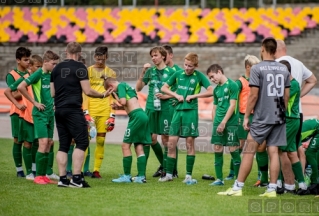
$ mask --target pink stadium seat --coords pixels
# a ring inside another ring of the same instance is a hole
[[[143,35],[142,37],[141,32],[137,29],[136,29],[133,31],[132,38],[133,36],[132,43],[141,43],[143,39]]]
[[[301,32],[299,28],[295,28],[288,34],[291,36],[297,36],[301,34]]]
[[[293,13],[294,15],[298,15],[300,13],[301,9],[300,7],[297,7],[293,9]]]
[[[44,34],[43,34],[39,37],[38,42],[43,43],[47,42],[48,41],[48,37]]]
[[[254,34],[246,34],[246,37],[245,42],[246,42],[250,43],[255,41],[256,37]]]
[[[4,21],[10,21],[10,23],[13,23],[14,19],[13,18],[14,15],[12,11],[10,11],[10,12],[6,14],[2,17],[1,18],[2,23]]]
[[[103,37],[104,35],[104,42],[106,43],[110,43],[114,42],[114,39],[112,35],[110,35],[108,31],[105,31]]]
[[[227,43],[231,43],[235,41],[236,37],[236,36],[237,35],[228,33],[226,34],[226,38],[225,42]]]
[[[28,42],[37,42],[38,40],[38,35],[33,33],[34,32],[29,32],[28,35],[29,39]]]

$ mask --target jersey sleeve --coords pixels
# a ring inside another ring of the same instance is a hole
[[[240,92],[242,88],[242,84],[240,80],[239,79],[235,81],[237,83],[238,87],[238,91]]]
[[[260,72],[256,66],[255,64],[251,69],[249,84],[250,87],[260,87]]]
[[[12,91],[17,91],[17,88],[20,83],[24,80],[24,77],[20,77],[20,78],[10,85],[9,87],[11,90]]]
[[[114,70],[110,69],[111,77],[116,79],[117,77],[116,72]]]
[[[298,83],[295,79],[294,79],[290,81],[290,86],[291,84],[290,91],[290,98],[292,97],[299,92],[300,92],[300,87]]]
[[[230,88],[230,100],[238,100],[238,87],[236,83],[231,83]]]
[[[149,68],[144,75],[143,79],[142,80],[145,84],[146,86],[148,84],[150,80],[150,77],[152,69],[153,68]]]
[[[205,88],[207,89],[211,84],[207,77],[203,74],[204,73],[199,72],[201,75],[200,74],[201,78],[201,85]]]
[[[166,82],[169,86],[173,86],[176,82],[176,81],[178,74],[181,74],[178,72],[176,72],[173,74],[172,75]]]
[[[119,99],[124,98],[126,98],[126,87],[124,83],[120,83],[118,86],[118,90],[117,88],[118,91],[117,91]]]
[[[309,78],[313,73],[303,64],[302,65],[302,79],[303,81]]]
[[[26,77],[25,81],[27,84],[28,85],[34,84],[38,82],[41,78],[42,72],[42,70],[37,70],[37,71],[27,78]]]
[[[8,87],[14,83],[15,81],[14,76],[13,78],[12,74],[8,73],[6,77],[6,82]]]
[[[213,91],[213,95],[214,99],[213,100],[213,104],[216,105],[218,104],[218,99],[216,95],[216,87]]]

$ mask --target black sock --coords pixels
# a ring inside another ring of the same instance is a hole
[[[73,176],[72,180],[73,178],[73,182],[79,182],[83,179],[82,178],[81,174],[76,174],[78,175],[73,175]]]
[[[60,181],[64,183],[68,181],[67,176],[65,174],[64,176],[60,176]]]

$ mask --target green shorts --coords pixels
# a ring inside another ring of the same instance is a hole
[[[227,125],[222,133],[218,133],[217,130],[218,125],[213,125],[213,129],[212,133],[211,144],[227,146],[239,146],[240,144],[238,136],[238,125]]]
[[[171,122],[170,112],[168,111],[157,111],[146,109],[145,112],[148,117],[149,121],[149,125],[151,134],[168,135]]]
[[[248,133],[249,131],[244,130],[243,124],[244,118],[244,114],[240,113],[239,114],[239,121],[238,132],[238,136],[239,140],[246,140],[248,135]],[[249,117],[249,123],[251,124],[253,118],[253,114],[252,113]]]
[[[33,115],[34,126],[35,136],[36,139],[41,138],[53,138],[54,124],[54,116],[42,116],[36,115],[38,116]]]
[[[10,116],[11,121],[11,125],[12,137],[17,138],[18,138],[19,132],[19,127],[20,123],[19,119],[20,119],[18,114],[14,113]]]
[[[175,110],[172,120],[171,125],[169,132],[170,137],[171,136],[190,137],[197,137],[199,136],[198,129],[198,110],[196,109],[191,109],[187,110]]]
[[[144,111],[140,108],[134,110],[129,113],[129,121],[124,135],[123,142],[126,143],[133,144],[131,143],[138,144],[143,144],[147,145],[152,144],[151,131],[150,133],[149,121],[148,117]]]
[[[33,124],[26,121],[22,118],[19,118],[19,125],[20,131],[18,137],[18,141],[21,142],[25,141],[28,142],[32,143],[34,140],[34,126]]]
[[[300,119],[294,118],[286,118],[286,133],[287,145],[285,146],[279,146],[279,149],[284,152],[295,152],[297,151],[296,138],[299,128],[300,124]]]
[[[170,105],[169,108],[169,116],[172,121],[173,117],[175,110],[176,106],[174,106]]]

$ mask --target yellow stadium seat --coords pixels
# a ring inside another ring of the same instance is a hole
[[[192,35],[191,35],[188,41],[188,43],[197,43],[198,41],[198,36],[194,34]]]
[[[237,43],[241,43],[245,42],[246,37],[245,34],[241,33],[239,33],[236,38],[234,42]]]
[[[207,43],[216,43],[218,40],[218,38],[216,34],[210,33],[212,34],[207,34],[208,36]]]
[[[180,35],[176,35],[176,34],[172,36],[169,42],[172,43],[178,43],[180,40]]]

